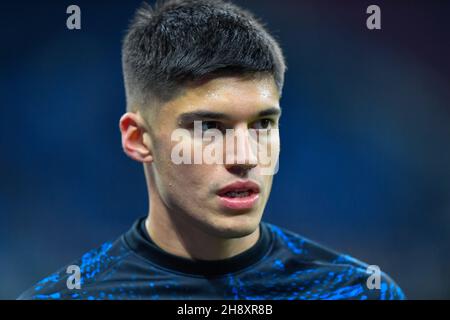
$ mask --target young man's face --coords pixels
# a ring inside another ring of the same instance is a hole
[[[255,146],[265,147],[270,151],[272,163],[268,165],[274,167],[273,159],[278,159],[279,147],[278,121],[280,116],[279,95],[273,78],[268,76],[264,77],[244,78],[228,76],[215,78],[195,87],[189,87],[180,95],[164,105],[147,120],[152,126],[150,137],[152,148],[152,162],[147,164],[156,188],[152,192],[157,192],[160,200],[177,219],[184,219],[193,223],[207,233],[226,238],[241,237],[254,232],[258,226],[271,190],[273,174],[268,174],[266,165],[262,165]],[[194,163],[194,151],[190,152],[191,163],[177,164],[173,157],[180,154],[173,150],[192,150],[196,147],[201,153],[207,146],[211,148],[220,143],[224,143],[217,150],[223,151],[220,157],[222,163]],[[194,121],[202,121],[198,127],[205,131],[209,129],[217,129],[223,132],[223,139],[206,139],[194,134]],[[227,133],[235,134],[234,147],[231,147],[231,140],[226,139],[225,129],[233,129]],[[258,144],[254,138],[263,135]],[[182,139],[173,133],[181,133]],[[226,193],[231,190],[236,193]],[[246,136],[241,134],[251,133]],[[232,185],[237,182],[242,184]]]

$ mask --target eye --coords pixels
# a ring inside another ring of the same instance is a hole
[[[274,124],[274,120],[266,118],[265,119],[261,119],[255,122],[254,122],[252,127],[257,130],[266,130],[270,129],[273,125]]]
[[[221,123],[216,121],[202,121],[202,131],[204,132],[211,129],[216,129],[222,131],[223,129],[223,127]]]

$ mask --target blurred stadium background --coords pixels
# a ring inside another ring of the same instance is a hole
[[[409,297],[415,299],[450,299],[450,64],[449,1],[379,1],[349,0],[344,2],[327,0],[259,0],[255,1],[234,1],[257,14],[281,42],[288,64],[282,107],[284,116],[281,123],[282,152],[280,166],[264,219],[292,230],[332,248],[345,252],[371,264],[377,264],[397,281]],[[133,162],[122,153],[118,125],[125,103],[120,60],[121,39],[131,17],[141,1],[11,1],[0,3],[0,98],[0,299],[13,299],[37,281],[105,240],[114,239],[147,211],[146,187],[141,165]],[[382,12],[382,31],[370,31],[365,27],[366,9],[371,4],[380,5]],[[80,5],[82,13],[82,28],[79,32],[66,30],[66,8],[71,4]]]

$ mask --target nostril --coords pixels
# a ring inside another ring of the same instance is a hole
[[[245,176],[250,170],[256,166],[257,165],[249,164],[233,164],[231,165],[227,165],[226,167],[229,172],[233,174],[241,176]]]

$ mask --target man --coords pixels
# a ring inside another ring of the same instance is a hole
[[[149,215],[137,220],[130,230],[113,242],[108,242],[84,255],[67,267],[41,281],[22,295],[21,299],[400,299],[405,296],[398,286],[383,273],[378,281],[370,282],[367,265],[352,258],[329,250],[292,232],[260,220],[270,193],[279,150],[278,124],[281,113],[279,102],[284,80],[285,62],[278,44],[251,14],[232,4],[220,1],[192,0],[162,2],[153,9],[146,4],[138,10],[123,43],[123,67],[128,110],[120,119],[123,149],[130,158],[143,163],[149,194]],[[269,160],[260,153],[261,146],[270,150]],[[74,275],[78,269],[79,279]]]

